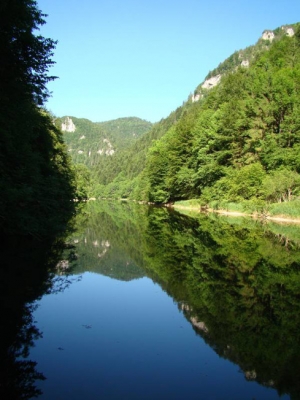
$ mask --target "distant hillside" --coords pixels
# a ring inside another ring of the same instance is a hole
[[[135,117],[121,118],[114,120],[103,122],[99,122],[95,123],[87,119],[66,116],[55,120],[55,124],[64,132],[64,139],[67,145],[69,153],[76,164],[81,163],[91,168],[98,163],[100,158],[113,156],[116,153],[129,147],[139,138],[152,127],[152,123]]]
[[[149,148],[154,141],[160,139],[175,122],[180,118],[183,108],[179,107],[166,118],[153,125],[152,128],[137,140],[129,147],[119,152],[112,158],[103,158],[99,159],[97,164],[93,167],[93,173],[96,181],[100,184],[106,185],[114,181],[114,179],[121,180],[125,177],[126,180],[131,180],[138,176],[141,173],[145,166],[147,153]],[[122,197],[127,197],[125,192]],[[108,192],[107,195],[111,196]]]

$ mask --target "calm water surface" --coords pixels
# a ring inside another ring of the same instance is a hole
[[[40,399],[294,399],[299,398],[299,284],[300,280],[299,229],[273,226],[267,228],[257,222],[206,217],[190,218],[167,210],[120,204],[96,204],[91,206],[79,225],[78,231],[69,241],[76,246],[72,253],[65,255],[73,269],[68,279],[71,283],[65,290],[46,294],[37,302],[38,306],[32,316],[43,337],[36,340],[30,350],[30,359],[37,362],[37,370],[43,373],[47,380],[37,382],[37,387],[43,392]]]
[[[93,273],[85,273],[81,282],[74,284],[62,294],[44,297],[35,316],[44,337],[36,343],[36,347],[31,352],[31,358],[38,361],[38,369],[42,370],[47,379],[41,386],[45,399],[99,399],[153,399],[157,398],[180,399],[188,398],[197,399],[270,399],[279,398],[273,390],[264,388],[254,382],[248,382],[239,367],[221,358],[198,336],[170,297],[148,278],[143,278],[129,282],[122,282]]]

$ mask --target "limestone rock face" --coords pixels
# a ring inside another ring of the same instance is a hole
[[[274,32],[270,30],[267,30],[263,32],[262,37],[263,40],[267,40],[271,41],[273,40],[275,36]]]
[[[115,152],[115,151],[112,146],[112,145],[108,139],[103,139],[104,147],[105,148],[100,148],[97,152],[98,154],[103,155],[105,154],[106,155],[110,156],[114,154]]]
[[[245,67],[249,67],[249,60],[244,60],[241,62],[241,66]]]
[[[214,76],[208,79],[202,84],[202,88],[207,89],[208,89],[212,88],[218,84],[221,78],[221,74]]]
[[[192,97],[192,102],[196,102],[200,100],[199,99],[201,98],[201,95],[199,94],[193,94]]]
[[[66,117],[64,122],[62,122],[61,126],[61,130],[67,132],[75,132],[76,128],[76,127],[71,118],[70,117]]]
[[[287,35],[291,37],[294,36],[294,32],[293,28],[289,27],[282,27],[282,29],[284,29]]]

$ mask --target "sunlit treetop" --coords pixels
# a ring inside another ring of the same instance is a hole
[[[2,0],[0,6],[0,86],[2,95],[9,96],[29,96],[38,105],[43,105],[49,96],[49,92],[46,86],[49,81],[56,78],[48,75],[49,67],[55,63],[52,61],[53,51],[57,42],[51,39],[36,34],[40,26],[44,25],[46,16],[38,9],[36,1],[32,0]]]

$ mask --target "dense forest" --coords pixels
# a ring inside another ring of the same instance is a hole
[[[1,53],[0,64],[0,188],[1,192],[0,205],[0,235],[21,235],[41,238],[47,236],[55,235],[64,230],[75,210],[76,184],[75,174],[71,165],[61,133],[54,125],[51,118],[43,107],[49,95],[46,84],[56,78],[48,75],[49,69],[53,63],[52,58],[56,42],[35,34],[45,22],[45,15],[38,9],[35,0],[20,0],[16,1],[2,0],[0,7],[0,49]]]
[[[126,198],[155,203],[170,203],[197,198],[198,205],[219,208],[241,207],[253,211],[265,211],[271,207],[281,213],[292,213],[299,208],[300,170],[299,146],[300,110],[300,24],[294,24],[265,32],[255,45],[236,52],[208,74],[205,80],[186,101],[166,118],[153,125],[137,118],[125,118],[99,123],[73,117],[74,130],[62,129],[65,119],[51,117],[43,107],[49,95],[47,83],[56,78],[48,75],[56,42],[33,34],[46,20],[34,1],[25,0],[17,4],[4,1],[1,5],[1,34],[0,45],[3,56],[0,63],[1,141],[1,171],[0,186],[2,190],[0,223],[1,233],[16,232],[39,236],[63,226],[75,211],[74,198],[99,197]],[[72,167],[70,155],[75,163]]]
[[[300,183],[300,137],[299,133],[300,125],[300,27],[298,23],[276,29],[265,37],[260,38],[256,45],[235,53],[208,74],[207,79],[220,75],[220,82],[210,89],[203,85],[199,85],[187,101],[167,118],[157,123],[130,148],[111,158],[105,166],[100,164],[93,169],[94,189],[95,196],[117,198],[122,197],[158,203],[176,202],[180,200],[197,199],[202,206],[228,207],[232,204],[239,204],[252,211],[261,211],[271,204],[282,204],[281,212],[291,212],[291,204],[297,208]]]
[[[143,134],[151,129],[153,123],[134,117],[120,118],[113,120],[102,122],[93,122],[87,119],[72,117],[65,117],[61,118],[55,118],[54,122],[58,129],[63,130],[63,138],[68,148],[68,151],[72,159],[75,164],[83,164],[92,169],[97,163],[101,163],[105,164],[106,158],[113,155],[117,152],[128,148],[134,144]]]

